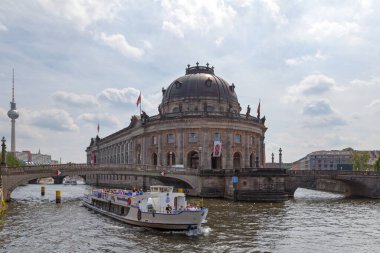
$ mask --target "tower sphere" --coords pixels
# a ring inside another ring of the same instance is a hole
[[[19,116],[19,114],[17,110],[9,110],[8,113],[7,112],[9,118],[13,119],[17,119]]]

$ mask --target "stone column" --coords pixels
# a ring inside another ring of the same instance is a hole
[[[147,136],[143,135],[141,137],[141,148],[140,155],[141,163],[142,165],[147,164],[147,154],[146,145],[145,140],[146,142],[146,137]]]
[[[130,160],[131,158],[131,163],[135,165],[136,165],[135,150],[136,146],[135,148],[135,139],[132,139],[131,142],[130,149],[131,155]]]
[[[227,130],[227,143],[226,147],[227,151],[226,164],[226,169],[232,169],[233,167],[233,153],[232,155],[233,149],[232,150],[233,142],[233,132],[232,134],[231,130]]]
[[[184,138],[183,129],[180,129],[177,133],[178,136],[175,137],[177,137],[176,141],[177,145],[176,152],[176,164],[184,164]]]
[[[211,169],[211,152],[209,146],[212,141],[211,138],[210,134],[208,130],[209,129],[203,129],[203,147],[202,152],[203,166],[204,164],[203,169]]]
[[[250,141],[250,137],[249,133],[245,133],[243,139],[246,144],[243,146],[245,146],[243,150],[244,154],[243,156],[244,158],[244,163],[241,163],[245,165],[243,166],[249,168],[249,153]]]
[[[163,165],[162,154],[162,133],[159,132],[157,136],[157,145],[158,149],[157,153],[158,151],[157,157],[158,161],[157,162],[158,166]]]

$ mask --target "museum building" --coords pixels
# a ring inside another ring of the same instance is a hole
[[[257,117],[251,115],[249,105],[244,115],[239,103],[234,84],[230,84],[214,73],[214,67],[200,66],[197,62],[196,66],[187,66],[185,75],[175,79],[166,89],[162,88],[162,101],[158,108],[158,114],[150,117],[144,112],[139,116],[132,116],[129,126],[103,138],[92,138],[90,144],[86,150],[88,164],[124,164],[162,166],[169,166],[188,169],[219,170],[242,168],[264,167],[265,161],[265,146],[264,142],[266,129],[265,125],[265,117],[261,118],[259,107]]]

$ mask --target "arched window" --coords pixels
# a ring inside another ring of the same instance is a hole
[[[219,157],[214,157],[213,152],[211,155],[211,168],[214,169],[222,169],[222,155],[223,157],[222,153]]]
[[[250,163],[249,163],[251,168],[255,167],[255,157],[253,153],[251,153],[250,156]]]
[[[175,162],[175,154],[174,152],[170,152],[168,153],[167,154],[167,165],[170,166],[177,164]]]
[[[237,153],[234,153],[233,160],[233,167],[234,169],[241,168],[241,156],[239,152],[235,152]]]
[[[199,168],[199,162],[200,164],[198,152],[194,151],[190,151],[188,154],[187,159],[187,166],[190,168],[195,169]]]
[[[234,142],[237,143],[241,143],[241,135],[239,134],[235,134],[234,137]]]
[[[152,163],[153,165],[157,165],[157,155],[158,154],[154,153],[152,155]]]

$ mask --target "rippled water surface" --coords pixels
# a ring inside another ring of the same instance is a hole
[[[356,199],[346,199],[337,195],[301,189],[297,190],[295,198],[282,204],[258,203],[236,203],[220,199],[205,199],[205,204],[209,209],[208,223],[197,234],[181,232],[164,232],[130,226],[92,212],[81,206],[80,197],[91,188],[85,185],[68,186],[60,185],[46,185],[47,196],[40,197],[40,185],[28,185],[16,189],[12,194],[12,200],[5,215],[0,218],[0,252],[168,252],[380,252],[380,200]],[[62,204],[55,204],[55,192],[58,189],[62,191]]]

